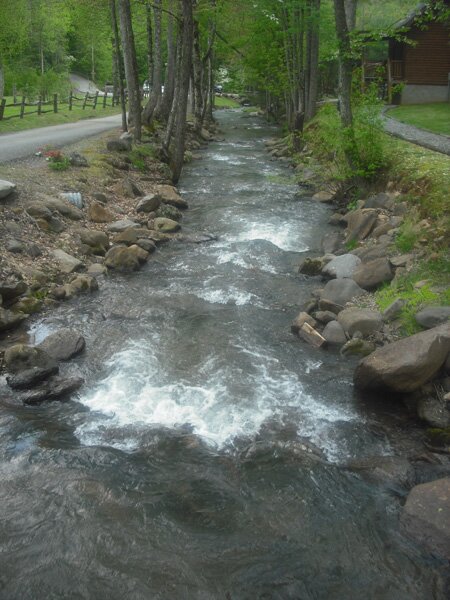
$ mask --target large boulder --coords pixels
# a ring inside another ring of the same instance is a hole
[[[394,274],[391,268],[389,260],[386,258],[381,258],[362,264],[355,269],[352,276],[355,282],[362,288],[369,291],[375,289],[384,283],[391,281],[394,276]]]
[[[446,477],[431,482],[415,486],[408,495],[401,517],[401,523],[407,532],[422,543],[430,550],[441,555],[446,559],[450,559],[450,478]]]
[[[40,348],[31,346],[24,344],[16,344],[6,349],[4,357],[5,366],[8,371],[15,374],[34,368],[46,369],[53,368],[57,363],[45,351]]]
[[[188,204],[179,194],[175,187],[168,185],[159,185],[155,187],[155,192],[162,202],[176,207],[182,209],[188,208]]]
[[[101,203],[97,202],[91,202],[88,209],[88,216],[90,220],[95,223],[111,223],[115,218],[112,212],[105,208]]]
[[[52,250],[53,257],[57,260],[60,270],[64,273],[68,274],[83,269],[84,267],[83,263],[79,260],[60,249]]]
[[[346,468],[359,474],[367,480],[386,485],[391,486],[411,487],[414,483],[415,479],[415,469],[406,458],[391,456],[376,456],[351,460]]]
[[[156,211],[156,217],[161,217],[171,219],[175,221],[178,221],[182,219],[182,214],[180,210],[174,206],[169,205],[167,204],[161,203],[161,205]]]
[[[141,265],[141,263],[135,251],[125,246],[115,246],[109,250],[105,258],[105,264],[108,268],[122,272],[131,271],[135,271],[139,269]]]
[[[373,333],[382,329],[383,325],[382,315],[379,312],[368,309],[350,308],[340,312],[338,316],[338,321],[344,329],[349,335],[351,338],[358,330],[365,337]]]
[[[64,328],[53,333],[46,337],[37,347],[45,352],[53,359],[59,361],[66,361],[82,352],[85,347],[85,339],[80,333],[75,330],[67,328]]]
[[[346,238],[346,242],[361,241],[368,237],[377,222],[378,216],[378,211],[374,209],[360,209],[349,212],[345,217],[347,223]]]
[[[16,187],[16,185],[8,181],[4,180],[0,180],[0,199],[2,199],[6,198],[15,191]]]
[[[156,231],[164,233],[172,233],[177,231],[180,229],[180,225],[178,222],[167,218],[159,217],[154,220],[154,227]]]
[[[383,389],[398,392],[413,392],[435,376],[445,362],[450,351],[450,324],[446,324],[403,339],[380,348],[361,361],[354,373],[354,382],[356,387],[360,389]]]
[[[322,251],[326,254],[332,254],[340,250],[344,243],[344,234],[341,232],[332,232],[326,234],[323,238],[321,244]]]
[[[19,312],[17,313],[0,307],[0,332],[7,331],[13,329],[19,326],[27,317],[27,315]]]
[[[328,344],[331,345],[342,346],[347,342],[347,338],[343,327],[339,322],[334,320],[329,322],[325,327],[322,334]]]
[[[428,307],[422,310],[415,315],[415,318],[418,324],[427,329],[435,327],[442,323],[447,323],[450,319],[450,306],[444,306],[440,307]]]
[[[139,212],[149,213],[158,210],[161,204],[161,198],[156,194],[149,194],[144,197],[140,200],[138,202],[136,206],[136,210],[139,214]]]
[[[352,279],[335,279],[328,282],[321,294],[319,302],[319,308],[324,311],[330,310],[336,313],[340,312],[344,307],[346,303],[364,294],[364,290],[359,287]]]
[[[334,258],[327,264],[326,264],[322,270],[322,275],[326,277],[335,278],[351,278],[355,270],[361,263],[361,259],[352,254],[345,254]]]
[[[59,371],[59,367],[55,364],[46,368],[34,367],[25,370],[15,375],[7,376],[6,379],[9,386],[13,389],[17,390],[30,389],[34,387],[50,377],[57,374]]]

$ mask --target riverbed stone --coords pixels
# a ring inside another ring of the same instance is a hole
[[[123,182],[122,184],[123,192],[125,196],[133,198],[142,196],[144,195],[142,191],[138,186],[132,179],[126,178]]]
[[[394,487],[399,486],[409,488],[415,483],[415,470],[412,464],[406,458],[394,456],[376,456],[352,460],[347,464],[347,468],[352,471],[359,474],[364,478],[370,481]]]
[[[363,339],[359,338],[353,338],[347,342],[340,350],[340,354],[345,357],[352,356],[368,356],[374,352],[376,347],[373,343]]]
[[[365,202],[365,208],[378,209],[392,209],[394,205],[394,201],[392,197],[386,193],[382,192],[368,198]]]
[[[446,559],[450,559],[450,476],[430,482],[415,486],[409,494],[401,515],[401,523],[404,529],[413,537],[418,540],[433,552],[439,554]]]
[[[331,192],[326,190],[321,190],[313,195],[312,198],[315,201],[323,203],[330,203],[332,202],[334,197],[334,193]]]
[[[70,282],[64,285],[63,288],[65,292],[64,300],[68,300],[74,296],[79,295],[83,293],[91,293],[98,290],[99,287],[96,278],[92,276],[83,274],[76,277]]]
[[[158,210],[161,204],[161,198],[156,194],[149,194],[145,196],[140,200],[139,200],[136,206],[136,210],[139,214],[139,212],[149,213]]]
[[[359,209],[346,214],[345,216],[347,223],[346,238],[346,242],[361,241],[368,237],[374,227],[378,217],[378,211],[374,209]]]
[[[322,310],[329,310],[336,313],[341,311],[344,307],[346,303],[364,294],[364,290],[359,287],[352,279],[333,279],[328,282],[325,287],[320,296],[319,307]]]
[[[0,199],[4,199],[11,195],[16,189],[16,185],[14,183],[4,180],[0,180]]]
[[[109,239],[107,234],[101,231],[89,229],[82,229],[79,234],[82,243],[87,245],[93,249],[94,254],[104,255],[109,246]]]
[[[98,202],[91,202],[88,209],[88,216],[89,220],[95,223],[111,223],[115,218],[114,214],[110,211],[102,204]]]
[[[10,239],[6,241],[5,246],[6,250],[11,253],[16,254],[20,254],[24,252],[26,248],[24,243],[16,239]]]
[[[450,319],[450,306],[442,306],[440,307],[427,307],[418,312],[415,316],[415,320],[416,320],[418,324],[427,329],[435,327],[442,323],[447,323]]]
[[[119,245],[121,246],[113,246],[106,255],[105,260],[105,264],[108,268],[122,272],[131,271],[135,271],[140,268],[141,264],[135,252],[130,250],[129,247]]]
[[[336,314],[330,311],[318,311],[313,314],[314,318],[321,323],[325,324],[325,325],[330,322],[336,320]]]
[[[178,222],[167,218],[159,217],[154,220],[154,229],[163,233],[172,233],[177,231],[180,229],[180,225]]]
[[[6,380],[10,388],[17,390],[30,389],[34,387],[50,377],[57,374],[59,371],[59,367],[55,364],[46,368],[34,367],[25,370],[15,375],[7,376]]]
[[[22,372],[35,367],[44,369],[53,368],[57,363],[42,349],[24,344],[16,344],[6,349],[4,357],[5,366],[8,371],[15,374]]]
[[[41,201],[43,205],[51,211],[55,211],[59,213],[63,216],[71,220],[82,220],[84,217],[83,211],[76,207],[66,200],[54,198],[43,198]]]
[[[400,340],[387,345],[377,350],[370,356],[362,360],[355,370],[354,377],[355,386],[360,389],[383,389],[403,393],[414,392],[436,375],[445,362],[450,351],[450,324],[445,324]]]
[[[313,258],[307,257],[299,267],[299,273],[306,275],[313,276],[320,275],[323,267],[323,261],[319,258]]]
[[[155,217],[161,217],[171,219],[175,221],[180,221],[182,218],[182,213],[179,209],[174,206],[163,203],[161,203],[161,206],[156,210]]]
[[[383,311],[382,316],[384,320],[388,322],[393,320],[399,317],[402,311],[406,304],[406,300],[401,298],[397,298]]]
[[[291,325],[291,331],[298,334],[300,329],[304,323],[308,323],[313,328],[317,326],[317,321],[311,316],[307,312],[301,311]]]
[[[87,271],[89,275],[96,276],[105,275],[107,272],[107,268],[103,265],[98,263],[94,263],[89,266]]]
[[[392,242],[392,239],[388,238],[390,239],[383,241],[378,240],[378,243],[372,246],[367,247],[363,247],[357,248],[351,252],[360,258],[363,263],[369,263],[377,259],[383,258],[387,258],[388,249]]]
[[[417,403],[417,413],[420,419],[426,422],[430,427],[437,428],[446,428],[450,426],[450,405],[445,401],[445,397],[441,397],[428,393],[422,393]]]
[[[343,327],[338,321],[334,320],[329,322],[325,327],[322,334],[326,341],[329,345],[342,346],[347,342],[347,338]]]
[[[66,361],[79,354],[85,349],[85,338],[76,330],[68,328],[63,328],[47,336],[37,347],[45,352],[53,359],[57,361]]]
[[[53,256],[58,263],[61,271],[68,274],[83,269],[84,267],[83,263],[78,259],[60,249],[57,249],[52,251]]]
[[[129,253],[135,256],[141,265],[147,262],[149,258],[149,253],[140,246],[137,244],[133,245],[131,245],[128,249]]]
[[[321,244],[322,251],[326,254],[333,254],[339,250],[340,250],[344,243],[344,234],[341,232],[334,231],[336,232],[327,233],[323,238]]]
[[[181,209],[185,209],[188,208],[188,204],[180,195],[175,187],[168,185],[159,185],[154,187],[154,191],[158,196],[163,203],[171,205]]]
[[[133,221],[129,219],[122,219],[109,224],[107,227],[108,231],[115,232],[119,233],[124,231],[129,228],[139,228],[140,224]]]
[[[381,330],[383,326],[383,322],[381,313],[369,309],[353,308],[348,308],[340,312],[338,316],[338,321],[351,338],[357,331],[361,332],[362,336],[366,337],[375,332]]]
[[[344,254],[334,258],[322,268],[322,275],[326,277],[335,278],[351,278],[355,270],[361,263],[361,259],[352,254]]]
[[[48,220],[52,217],[52,212],[41,202],[35,202],[28,204],[25,208],[26,212],[31,216],[35,218],[41,219]]]
[[[388,258],[380,258],[369,262],[365,263],[356,268],[352,276],[355,282],[362,288],[369,291],[375,290],[381,285],[392,280],[394,276]]]
[[[28,286],[24,281],[12,277],[0,281],[0,295],[2,298],[4,304],[12,301],[27,292]]]
[[[36,405],[46,401],[62,400],[66,398],[71,394],[78,390],[84,383],[84,379],[80,377],[64,377],[54,376],[49,379],[30,391],[22,393],[18,399],[26,405]]]
[[[27,315],[19,312],[13,312],[2,307],[0,307],[0,332],[7,331],[17,328],[27,317]]]

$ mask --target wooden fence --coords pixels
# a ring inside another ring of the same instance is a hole
[[[26,96],[22,96],[20,103],[14,98],[13,103],[7,104],[6,98],[0,99],[0,121],[16,118],[22,119],[26,116],[34,114],[40,115],[48,113],[57,113],[62,105],[67,105],[70,112],[74,106],[81,106],[84,111],[88,107],[95,110],[99,104],[104,108],[111,106],[113,107],[119,104],[119,98],[113,94],[108,94],[106,91],[101,93],[97,91],[95,94],[86,93],[82,97],[78,97],[71,91],[68,98],[64,102],[59,99],[58,94],[54,94],[51,100],[43,101],[41,96],[37,101],[27,101]],[[5,116],[5,108],[19,108],[18,114]]]

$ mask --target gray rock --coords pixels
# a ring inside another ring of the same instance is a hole
[[[88,274],[95,276],[103,275],[107,273],[107,269],[104,265],[96,263],[93,264],[88,267]]]
[[[80,377],[76,377],[64,378],[55,376],[31,391],[22,394],[18,397],[25,405],[34,405],[39,404],[45,401],[61,400],[67,397],[71,394],[79,389],[84,384],[84,379]]]
[[[389,262],[388,258],[380,258],[370,262],[362,264],[354,270],[353,277],[354,281],[362,288],[370,291],[375,289],[384,283],[391,281],[394,275]]]
[[[27,245],[26,250],[27,253],[30,257],[35,258],[42,256],[42,251],[40,247],[35,243],[31,243]]]
[[[6,250],[11,253],[18,254],[23,253],[25,250],[25,245],[21,242],[17,240],[13,239],[11,240],[7,240],[6,244],[5,245]]]
[[[401,517],[402,527],[413,537],[418,540],[433,552],[439,554],[446,559],[450,559],[450,478],[446,477],[432,482],[415,486],[408,495]]]
[[[344,254],[336,257],[326,264],[322,270],[322,275],[332,278],[351,278],[355,270],[361,263],[361,259],[352,254]]]
[[[57,249],[52,251],[53,256],[57,261],[62,272],[65,273],[72,273],[81,270],[84,266],[82,262],[76,258],[72,256],[60,249]]]
[[[16,190],[16,185],[8,181],[4,180],[0,180],[0,199],[2,199],[6,198]]]
[[[98,290],[98,284],[97,280],[93,277],[88,275],[79,275],[73,279],[70,283],[65,284],[62,289],[65,291],[64,299],[68,300],[74,296],[79,295],[85,293],[91,293]]]
[[[139,197],[144,195],[142,191],[140,189],[135,182],[130,179],[125,179],[122,185],[124,194],[129,197],[133,198],[135,197]]]
[[[75,152],[73,152],[68,155],[68,157],[72,166],[79,167],[89,167],[89,164],[87,158],[79,153]]]
[[[360,389],[385,389],[396,392],[411,392],[416,390],[436,375],[445,362],[450,351],[450,324],[445,324],[427,331],[408,337],[387,345],[377,350],[359,364],[354,373],[354,382],[356,387]]]
[[[368,237],[374,227],[378,217],[378,212],[374,209],[358,209],[347,214],[346,218],[348,226],[346,232],[346,242],[359,241],[363,240]]]
[[[115,215],[102,204],[97,202],[91,202],[88,209],[88,216],[91,221],[95,223],[110,223],[115,220]]]
[[[202,234],[190,234],[192,235],[179,234],[176,239],[182,242],[187,243],[198,244],[205,243],[218,240],[217,236],[211,234],[206,233]]]
[[[94,249],[94,254],[104,254],[109,246],[109,239],[106,233],[100,231],[87,229],[83,229],[79,231],[80,237],[82,243],[85,244]]]
[[[383,323],[381,313],[367,309],[349,308],[340,312],[338,316],[338,321],[351,338],[357,331],[361,332],[362,336],[366,337],[371,334],[382,329]]]
[[[26,314],[13,312],[9,310],[0,307],[0,332],[11,330],[16,328],[27,318]]]
[[[417,413],[420,418],[433,428],[446,428],[450,426],[450,408],[447,404],[444,398],[437,397],[426,393],[422,393],[417,403]]]
[[[383,319],[388,322],[393,320],[400,316],[403,309],[406,304],[406,301],[400,298],[398,298],[393,302],[386,308],[382,314]]]
[[[6,349],[4,357],[4,360],[6,368],[10,373],[16,374],[33,368],[48,369],[56,367],[56,362],[43,350],[37,347],[33,347],[25,344],[16,344]]]
[[[319,304],[319,308],[324,311],[329,310],[333,312],[340,312],[348,301],[349,302],[355,298],[361,296],[365,292],[351,279],[335,279],[328,282],[321,294]]]
[[[324,190],[323,190],[314,194],[312,197],[313,200],[316,201],[323,203],[330,203],[333,201],[334,197],[334,193]]]
[[[129,219],[122,219],[109,224],[107,227],[108,230],[112,232],[122,232],[129,228],[138,228],[140,227],[139,223],[134,222]]]
[[[136,245],[143,249],[144,250],[148,253],[152,253],[155,251],[156,247],[155,243],[152,240],[143,238],[139,238],[136,242]]]
[[[345,332],[343,328],[338,321],[330,321],[325,327],[322,333],[323,336],[329,345],[333,345],[342,346],[347,342],[347,338]]]
[[[330,311],[318,311],[313,314],[313,315],[315,319],[321,323],[326,324],[332,321],[336,320],[336,314]]]
[[[419,325],[427,329],[435,327],[450,320],[450,306],[443,306],[439,307],[428,307],[422,310],[415,315],[415,319]]]
[[[156,212],[154,217],[159,217],[171,219],[175,221],[180,221],[182,218],[182,214],[180,210],[174,206],[162,203]]]
[[[94,193],[93,194],[93,198],[97,201],[103,204],[105,204],[108,202],[108,198],[107,197],[104,193],[98,192]]]
[[[115,152],[129,152],[132,148],[132,142],[128,139],[117,139],[115,140],[109,140],[106,146],[108,151]]]
[[[402,255],[389,258],[391,265],[395,267],[396,268],[401,267],[405,267],[412,263],[415,257],[411,254],[404,254],[406,255]]]
[[[409,461],[405,458],[390,456],[377,456],[362,459],[352,460],[347,466],[347,468],[359,474],[369,481],[391,486],[411,487],[415,481],[415,470]]]
[[[49,220],[52,216],[52,212],[43,204],[38,202],[34,202],[25,207],[26,212],[31,216],[35,218],[40,218],[45,220]]]
[[[314,318],[310,316],[307,312],[301,311],[293,322],[291,326],[291,331],[294,333],[298,333],[301,328],[304,324],[304,323],[308,323],[313,328],[317,326],[317,323]]]
[[[57,361],[66,361],[82,352],[86,346],[84,337],[78,331],[67,328],[64,328],[46,337],[37,347],[45,352],[53,359]]]
[[[183,199],[181,197],[175,187],[168,185],[159,185],[155,187],[155,192],[159,197],[163,203],[171,205],[181,209],[185,209],[188,208],[188,203]]]
[[[345,357],[350,356],[367,356],[374,352],[375,348],[376,348],[374,344],[365,340],[355,337],[347,342],[341,349],[340,354]]]
[[[366,200],[365,204],[365,208],[380,209],[392,209],[394,202],[390,195],[383,193],[379,193],[379,194],[372,196]]]
[[[161,204],[161,200],[159,196],[155,194],[149,194],[144,197],[136,204],[136,210],[139,214],[139,212],[149,213],[158,210]]]
[[[105,258],[105,265],[110,269],[111,269],[123,272],[130,271],[135,271],[140,268],[141,264],[135,252],[131,251],[129,247],[121,246],[115,246],[109,250]]]
[[[6,280],[0,280],[0,294],[3,300],[3,304],[11,301],[27,292],[28,286],[24,281],[19,281],[15,279],[11,278]]]
[[[78,208],[73,205],[68,201],[63,199],[51,198],[46,198],[42,200],[42,204],[51,211],[55,211],[59,213],[63,216],[71,220],[82,220],[84,217],[83,212]]]
[[[59,368],[56,364],[46,368],[34,367],[23,371],[16,375],[6,377],[8,385],[13,389],[17,390],[30,389],[34,387],[50,377],[57,374],[59,372]]]
[[[333,232],[329,233],[323,237],[321,244],[322,251],[326,254],[332,254],[339,250],[342,246],[344,242],[344,237],[343,233],[339,232]]]
[[[113,241],[116,244],[120,244],[131,245],[136,244],[139,239],[149,239],[152,233],[151,231],[143,228],[129,228],[114,236]]]
[[[389,240],[388,242],[384,242],[376,244],[375,246],[358,248],[352,251],[351,253],[356,255],[361,259],[363,263],[369,263],[374,260],[381,258],[386,258],[389,246],[393,240]]]
[[[180,224],[175,220],[159,217],[154,220],[154,226],[155,230],[164,233],[172,233],[178,231],[180,228]]]

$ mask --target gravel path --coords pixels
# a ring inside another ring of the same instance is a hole
[[[384,111],[384,125],[385,131],[391,135],[423,147],[448,155],[450,155],[450,136],[436,134],[399,121],[386,115]]]

